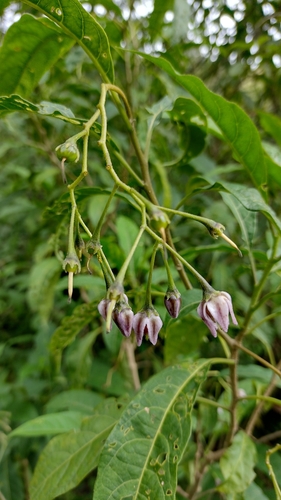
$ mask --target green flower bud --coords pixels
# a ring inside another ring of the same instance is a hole
[[[78,257],[77,254],[73,253],[74,254],[68,254],[64,260],[63,263],[63,268],[66,272],[71,273],[69,272],[76,274],[76,273],[80,273],[81,269],[81,265]]]
[[[169,216],[168,218],[167,214],[162,211],[158,208],[157,207],[153,207],[150,214],[150,220],[152,228],[158,231],[162,230],[160,229],[165,229],[170,223]]]
[[[63,161],[76,162],[79,160],[80,155],[79,150],[75,142],[70,141],[66,141],[66,142],[56,147],[56,153],[59,160]]]
[[[89,255],[95,255],[99,252],[101,248],[101,244],[97,241],[91,240],[89,240],[86,245],[86,250]]]

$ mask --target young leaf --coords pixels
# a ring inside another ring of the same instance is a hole
[[[191,413],[198,389],[200,385],[206,376],[210,361],[202,361],[196,364],[169,367],[150,379],[139,393],[130,403],[116,426],[107,439],[100,460],[97,480],[95,485],[94,500],[120,500],[120,498],[133,498],[137,499],[150,497],[158,500],[166,498],[175,499],[176,494],[177,474],[178,464],[185,450],[191,431]]]
[[[250,118],[246,114],[239,106],[208,90],[204,84],[198,77],[191,75],[182,75],[177,72],[168,61],[161,57],[155,57],[145,53],[137,52],[144,58],[150,61],[170,75],[173,79],[192,95],[200,105],[205,112],[210,116],[223,135],[225,140],[231,147],[235,157],[245,168],[256,187],[261,188],[266,182],[267,178],[263,152],[260,139],[258,132]]]
[[[107,400],[99,405],[94,412],[94,416],[83,419],[82,425],[80,430],[57,436],[50,441],[43,451],[36,466],[34,474],[30,486],[30,500],[51,500],[59,495],[64,493],[78,485],[86,475],[96,467],[104,441],[121,414],[123,410],[123,405],[113,400]]]
[[[10,27],[5,36],[3,44],[0,50],[0,64],[1,70],[0,91],[0,95],[6,95],[17,93],[23,96],[27,96],[31,92],[45,72],[72,47],[73,43],[72,39],[60,32],[56,26],[51,27],[51,23],[46,24],[46,20],[35,19],[32,15],[25,14],[16,22]]]
[[[113,82],[114,78],[114,70],[107,36],[105,32],[98,22],[86,11],[78,0],[23,0],[28,5],[37,9],[60,26],[65,33],[75,39],[89,56],[95,65],[103,80],[109,82]]]
[[[255,476],[254,468],[256,461],[256,448],[252,441],[243,431],[239,431],[234,438],[232,445],[225,452],[220,461],[220,465],[223,476],[225,480],[218,488],[219,491],[225,493],[237,493],[245,491],[247,487],[251,484]]]
[[[80,412],[70,411],[63,412],[44,415],[40,416],[34,419],[28,421],[18,427],[12,431],[9,435],[9,437],[20,436],[36,436],[51,435],[69,432],[70,430],[79,429],[82,421],[82,416]]]

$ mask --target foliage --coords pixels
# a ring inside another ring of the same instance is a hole
[[[281,386],[280,297],[280,192],[281,183],[280,50],[281,28],[277,2],[155,0],[153,5],[135,1],[24,0],[21,4],[0,0],[1,29],[0,66],[1,164],[0,179],[1,285],[0,392],[0,499],[11,500],[147,499],[280,500],[280,390]]]

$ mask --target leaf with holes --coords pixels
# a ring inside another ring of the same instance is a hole
[[[81,46],[91,59],[99,72],[103,81],[109,82],[113,82],[114,78],[114,71],[108,39],[106,33],[97,21],[86,11],[78,0],[24,0],[24,3],[37,9],[57,24],[68,35],[75,39],[77,43]]]
[[[28,96],[45,72],[60,59],[73,45],[73,40],[61,32],[54,23],[50,23],[47,19],[37,19],[27,13],[21,17],[19,21],[13,24],[6,33],[3,44],[0,50],[0,65],[1,69],[0,90],[0,95],[6,95],[17,93],[23,96]]]
[[[201,383],[205,380],[210,361],[202,360],[198,363],[169,367],[150,379],[139,393],[130,403],[106,441],[99,464],[99,470],[94,492],[94,500],[119,500],[123,498],[138,500],[151,497],[158,500],[175,499],[176,493],[178,464],[182,457],[190,436],[191,428],[191,414],[196,395]]]
[[[213,121],[221,134],[232,149],[235,158],[242,164],[257,187],[262,189],[267,180],[266,168],[263,151],[258,131],[251,120],[239,106],[210,91],[198,77],[191,75],[182,75],[175,70],[169,62],[162,57],[155,57],[145,53],[137,52],[137,53],[157,66],[168,74],[180,85],[191,94]]]

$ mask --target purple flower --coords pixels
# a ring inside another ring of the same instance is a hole
[[[172,318],[177,318],[179,314],[181,305],[181,295],[179,291],[175,288],[173,289],[168,289],[165,296],[164,300],[164,304],[169,314]]]
[[[214,337],[217,337],[217,329],[220,327],[223,331],[227,332],[229,325],[229,313],[231,317],[233,324],[238,325],[238,323],[236,319],[233,311],[231,295],[226,292],[222,291],[223,292],[214,292],[209,294],[205,294],[203,299],[199,305],[197,309],[198,314],[205,323]]]
[[[117,304],[113,312],[112,317],[113,320],[121,332],[125,337],[129,337],[131,333],[133,325],[134,314],[132,310],[127,304],[128,300],[123,300]]]
[[[152,307],[148,307],[143,309],[134,316],[133,323],[133,329],[135,332],[137,341],[137,345],[140,346],[142,342],[144,335],[148,335],[150,341],[154,346],[156,343],[158,338],[158,334],[163,324],[161,319],[159,315],[156,310]]]

